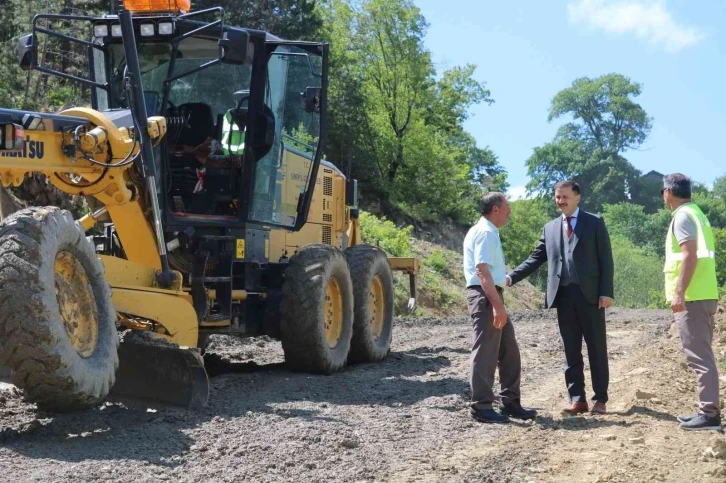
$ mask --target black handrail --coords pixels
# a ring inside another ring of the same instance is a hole
[[[36,14],[33,18],[32,22],[33,28],[32,37],[34,53],[31,57],[31,61],[30,68],[38,71],[99,88],[110,91],[110,83],[101,83],[88,79],[72,75],[45,67],[39,65],[37,55],[38,48],[37,33],[39,33],[58,38],[103,51],[103,46],[95,43],[80,39],[52,30],[41,27],[37,25],[38,20],[46,19],[50,20],[85,21],[91,23],[98,20],[98,18],[89,16],[77,16],[62,14]]]

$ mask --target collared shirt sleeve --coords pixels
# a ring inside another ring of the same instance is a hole
[[[497,260],[496,237],[494,233],[487,231],[482,233],[475,239],[474,250],[474,258],[475,266],[486,263],[491,268],[496,264]]]
[[[673,232],[679,245],[687,241],[693,240],[697,240],[697,229],[695,224],[691,218],[684,211],[680,211],[674,216],[673,227]]]

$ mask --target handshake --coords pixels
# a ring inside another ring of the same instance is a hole
[[[598,308],[602,309],[611,307],[613,302],[612,298],[605,296],[600,296],[598,300]],[[506,274],[506,278],[505,287],[512,287],[512,280],[510,276]]]

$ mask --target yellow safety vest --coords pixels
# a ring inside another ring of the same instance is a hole
[[[232,113],[235,109],[229,109],[226,113],[223,119],[223,123],[222,130],[223,134],[221,143],[224,154],[244,154],[245,132],[241,131],[237,123],[232,122]]]
[[[687,203],[676,209],[672,215],[674,220],[677,213],[683,211],[695,223],[697,234],[697,261],[694,274],[686,290],[685,301],[712,300],[718,300],[718,289],[715,260],[715,241],[710,223],[699,207],[694,203]],[[676,287],[683,256],[673,230],[674,221],[671,221],[666,240],[664,274],[665,272],[665,292],[666,298],[670,303],[675,295]]]

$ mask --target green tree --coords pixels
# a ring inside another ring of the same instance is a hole
[[[716,261],[717,277],[719,285],[722,286],[726,283],[726,228],[715,228],[714,233],[716,253]]]
[[[723,200],[726,200],[726,175],[718,176],[714,181],[713,190],[712,189],[713,194]]]
[[[319,32],[320,38],[330,42],[330,70],[328,96],[328,133],[325,154],[328,159],[356,178],[360,184],[362,199],[379,189],[379,166],[371,154],[375,151],[376,141],[372,132],[364,106],[365,98],[363,91],[364,71],[360,64],[357,51],[353,46],[353,32],[357,13],[345,0],[328,0],[318,3],[318,11],[326,28]]]
[[[82,84],[33,71],[24,72],[20,69],[16,55],[17,44],[21,36],[32,32],[32,17],[38,13],[76,15],[100,15],[107,12],[109,4],[107,0],[9,0],[0,13],[0,66],[0,79],[0,106],[35,110],[56,110],[65,106],[90,104],[90,88]],[[89,77],[89,68],[87,51],[85,46],[62,39],[39,34],[37,38],[38,44],[38,64],[48,68],[87,78]],[[87,40],[91,35],[91,26],[84,21],[72,21],[50,20],[40,22],[39,26]]]
[[[483,84],[474,79],[475,66],[454,67],[438,76],[423,42],[428,23],[410,0],[368,0],[359,3],[341,0],[329,0],[320,4],[321,15],[327,28],[323,35],[331,41],[330,128],[325,154],[345,171],[352,164],[352,175],[360,181],[362,200],[379,200],[385,211],[395,207],[417,218],[434,219],[444,214],[458,220],[466,220],[476,214],[476,202],[485,190],[506,190],[506,173],[491,150],[478,147],[473,137],[462,128],[472,105],[483,102],[492,103],[490,93]]]
[[[699,193],[697,192],[692,194],[692,199],[701,209],[707,217],[713,228],[726,228],[726,200],[714,196],[710,193]]]
[[[561,91],[553,98],[548,118],[548,122],[565,117],[573,119],[560,127],[553,141],[535,150],[526,163],[531,180],[528,184],[529,192],[538,196],[550,195],[555,184],[564,179],[576,179],[584,190],[583,207],[599,212],[603,204],[629,200],[631,187],[637,185],[640,173],[621,155],[628,150],[637,148],[644,142],[652,127],[651,120],[644,109],[633,99],[641,94],[641,85],[619,74],[608,74],[594,79],[584,77],[575,80],[572,86]]]
[[[195,11],[218,6],[225,9],[225,24],[266,31],[279,37],[290,40],[314,40],[323,25],[315,0],[194,0],[191,5]]]
[[[693,200],[701,209],[708,218],[713,230],[715,241],[716,262],[717,276],[720,285],[726,284],[726,199],[716,196],[715,189],[711,192],[706,194],[702,193],[693,193]]]
[[[612,205],[604,205],[603,210],[603,214],[609,233],[613,237],[619,237],[626,238],[632,242],[635,246],[645,246],[653,235],[649,232],[647,227],[648,215],[644,213],[643,206],[627,203],[621,203]]]
[[[547,200],[541,199],[527,199],[509,202],[512,212],[507,223],[501,230],[502,245],[506,262],[509,267],[513,268],[526,259],[538,243],[544,226],[551,218],[549,211],[551,203]],[[543,290],[546,283],[546,267],[542,267],[529,278],[531,282]]]
[[[44,111],[55,111],[73,105],[90,105],[90,89],[85,85],[33,71],[24,72],[20,68],[15,52],[21,36],[31,33],[33,16],[38,13],[81,15],[100,15],[107,12],[108,0],[7,0],[0,9],[0,107]],[[39,33],[38,38],[38,61],[41,66],[83,77],[89,78],[88,57],[86,47]],[[74,197],[65,194],[48,183],[44,175],[32,174],[20,187],[8,189],[24,202],[33,205],[54,205],[69,209],[78,216],[86,210],[82,198]],[[58,32],[88,40],[91,34],[90,24],[78,21],[72,22],[54,20],[44,23],[40,21],[39,26],[53,29]]]
[[[628,239],[634,246],[645,249],[661,257],[664,256],[665,244],[665,238],[671,219],[671,214],[667,209],[662,209],[653,214],[646,214],[642,206],[629,203],[622,203],[613,205],[604,205],[603,212],[610,236]]]
[[[440,80],[434,85],[430,104],[426,108],[427,125],[435,126],[448,134],[457,135],[463,131],[462,124],[470,118],[469,110],[471,106],[483,102],[491,105],[494,101],[491,97],[491,92],[481,83],[476,81],[473,77],[476,67],[470,63],[462,67],[455,67],[443,73]]]
[[[407,163],[404,154],[407,136],[413,128],[419,110],[425,106],[427,93],[432,87],[433,67],[429,52],[424,48],[423,41],[428,24],[418,9],[410,1],[373,0],[364,4],[358,19],[360,26],[357,32],[360,60],[366,68],[366,81],[363,86],[366,94],[366,106],[370,113],[372,123],[381,135],[379,157],[385,179],[390,185],[395,181],[398,171]]]
[[[614,290],[615,304],[620,307],[639,308],[665,308],[665,302],[663,268],[663,258],[649,250],[637,247],[628,239],[619,235],[611,236],[614,265]]]
[[[663,179],[649,176],[641,176],[630,181],[629,188],[630,202],[640,205],[644,207],[644,212],[650,214],[654,213],[663,208],[663,201],[661,191],[663,184]]]
[[[559,129],[557,137],[581,142],[589,153],[600,151],[603,158],[621,153],[629,149],[636,149],[644,142],[652,127],[651,120],[642,107],[632,99],[641,95],[641,85],[620,74],[612,73],[593,79],[585,77],[576,79],[570,87],[559,92],[553,99],[548,118],[548,122],[566,116],[571,116],[574,120],[565,124]]]
[[[16,53],[17,42],[22,35],[30,33],[33,16],[38,13],[81,15],[102,15],[109,12],[112,0],[5,0],[0,11],[0,106],[33,110],[47,109],[54,110],[67,105],[90,105],[90,89],[85,85],[35,72],[24,72],[19,68]],[[259,0],[249,1],[215,0],[195,0],[192,7],[197,10],[214,6],[225,7],[225,23],[270,31],[280,36],[291,39],[313,38],[322,26],[315,0]],[[46,67],[88,78],[87,47],[61,39],[51,38],[41,34],[38,38],[39,63]],[[84,22],[69,23],[53,20],[47,25],[60,32],[88,40],[92,34],[89,25]]]
[[[509,187],[506,170],[498,161],[496,154],[489,147],[479,149],[474,138],[463,130],[463,123],[470,118],[469,110],[472,106],[483,102],[489,104],[494,102],[489,91],[483,83],[477,82],[473,77],[476,66],[469,64],[463,67],[455,67],[444,72],[434,86],[425,115],[427,130],[433,128],[445,135],[444,143],[450,153],[456,155],[455,164],[468,166],[468,184],[461,195],[462,203],[455,214],[458,219],[466,218],[471,212],[475,217],[478,213],[478,201],[483,193],[494,191],[504,192]]]
[[[469,177],[472,187],[478,188],[482,191],[487,192],[495,191],[506,192],[510,185],[507,180],[507,173],[504,167],[499,163],[498,158],[494,152],[487,147],[483,149],[476,147],[473,138],[471,138],[471,144],[468,145],[469,149],[467,160],[470,168]]]

